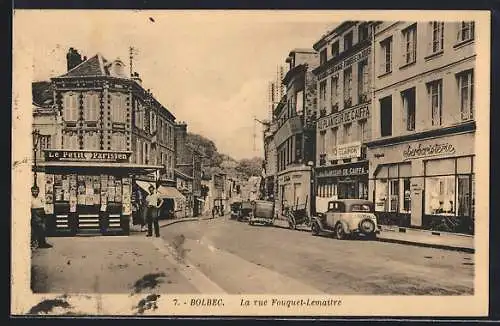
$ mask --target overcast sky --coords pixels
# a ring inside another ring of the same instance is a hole
[[[135,63],[135,70],[141,74],[144,88],[149,88],[160,102],[171,110],[178,120],[187,122],[189,131],[201,134],[213,140],[220,151],[238,159],[262,154],[262,127],[254,123],[253,116],[264,118],[268,117],[267,95],[268,83],[275,78],[277,64],[285,65],[285,59],[292,48],[310,48],[328,30],[336,24],[335,16],[324,12],[298,14],[290,12],[246,12],[114,11],[34,11],[20,17],[31,23],[29,29],[22,29],[26,40],[28,32],[34,51],[34,80],[44,80],[64,73],[66,68],[65,55],[69,47],[74,47],[89,58],[99,51],[108,61],[119,57],[128,65],[128,47],[132,45],[139,50]],[[254,124],[257,131],[256,148],[254,152],[253,132]]]

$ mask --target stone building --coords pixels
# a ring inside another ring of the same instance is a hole
[[[474,74],[476,53],[475,46],[474,22],[383,22],[375,25],[373,46],[375,62],[374,83],[375,88],[372,115],[372,140],[369,144],[370,199],[374,201],[376,211],[382,223],[456,232],[472,233],[474,216],[474,159],[475,155]]]
[[[277,155],[277,195],[275,199],[278,217],[285,207],[299,206],[306,207],[310,215],[312,202],[311,197],[311,176],[312,166],[315,159],[315,137],[316,101],[316,79],[311,70],[318,64],[318,54],[313,49],[295,49],[290,52],[286,61],[289,65],[289,69],[282,81],[286,89],[286,94],[274,110],[273,117],[277,125],[277,129],[273,137]]]
[[[316,188],[316,197],[323,198],[354,199],[352,198],[368,199],[368,162],[366,158],[366,143],[370,138],[371,94],[371,76],[373,59],[371,55],[371,22],[348,21],[340,24],[334,29],[323,36],[313,46],[320,56],[320,65],[312,71],[317,76],[317,85],[319,114],[316,127],[317,143],[315,177],[317,183]]]

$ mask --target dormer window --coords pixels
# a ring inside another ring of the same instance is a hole
[[[327,59],[327,51],[328,50],[325,49],[321,50],[320,55],[320,63],[321,65],[325,63],[326,63]]]
[[[350,32],[344,36],[344,51],[346,51],[353,47],[353,34],[354,33]]]
[[[335,57],[339,55],[340,49],[339,45],[339,41],[337,41],[332,44],[331,51],[332,57]]]

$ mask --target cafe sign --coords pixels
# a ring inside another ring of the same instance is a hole
[[[367,119],[370,114],[368,105],[363,105],[365,106],[360,106],[341,111],[339,112],[323,118],[319,120],[317,124],[317,128],[319,131],[324,130],[338,126],[347,123],[363,119]]]
[[[365,175],[368,173],[368,162],[364,162],[360,164],[351,164],[347,166],[337,166],[322,168],[317,169],[316,173],[316,177],[320,178],[325,177],[347,177]]]
[[[322,79],[343,69],[347,68],[353,64],[354,63],[363,59],[367,58],[370,53],[370,48],[367,48],[362,51],[355,54],[342,61],[336,65],[330,67],[324,71],[319,74],[318,75],[318,79]]]
[[[95,162],[128,162],[131,154],[131,152],[124,152],[102,151],[76,150],[45,150],[44,153],[46,161],[72,161]]]
[[[328,155],[328,160],[332,160],[347,159],[356,158],[361,156],[361,149],[362,145],[361,142],[352,142],[354,143],[350,143],[339,145],[333,149],[332,153]]]
[[[414,145],[410,144],[403,151],[403,156],[404,160],[408,160],[418,158],[433,156],[445,154],[455,154],[455,148],[452,144],[448,143],[443,143],[425,144],[419,143],[418,145]]]

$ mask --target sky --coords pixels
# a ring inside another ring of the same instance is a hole
[[[99,52],[108,60],[119,58],[129,67],[128,49],[130,45],[138,49],[134,62],[134,68],[141,76],[144,88],[150,89],[156,98],[175,115],[177,121],[185,121],[188,125],[188,131],[201,134],[213,140],[219,151],[238,159],[263,155],[262,126],[254,121],[253,116],[265,120],[268,116],[268,83],[275,79],[277,66],[286,65],[285,59],[293,48],[309,48],[336,24],[335,16],[327,13],[266,12],[188,11],[100,11],[32,11],[16,15],[25,21],[22,31],[27,46],[33,47],[33,80],[44,80],[66,73],[66,53],[71,46],[89,58]],[[256,134],[254,147],[254,129]]]

